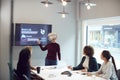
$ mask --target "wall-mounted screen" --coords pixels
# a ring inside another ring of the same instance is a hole
[[[37,46],[38,45],[37,42],[38,38],[40,40],[43,46],[49,43],[48,36],[48,35],[52,30],[52,25],[50,24],[35,24],[21,23],[16,23],[15,26],[15,46]]]

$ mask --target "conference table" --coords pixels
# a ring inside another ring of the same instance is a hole
[[[73,71],[67,68],[68,67],[64,67],[50,66],[40,66],[41,70],[40,68],[40,73],[36,73],[38,72],[34,70],[31,71],[43,80],[107,80],[100,77],[94,76],[96,75],[90,76],[88,76],[84,74],[86,72],[82,72],[79,70]],[[68,71],[73,75],[69,76],[65,74],[63,74],[61,73],[65,71]]]

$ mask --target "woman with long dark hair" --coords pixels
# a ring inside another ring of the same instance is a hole
[[[88,73],[88,75],[95,74],[97,76],[104,78],[108,80],[118,80],[116,73],[117,73],[115,62],[113,56],[111,56],[110,52],[108,50],[104,50],[101,54],[101,59],[104,61],[102,65],[98,71],[96,72]],[[113,62],[109,61],[111,57],[112,61]]]
[[[20,79],[20,80],[24,80],[23,75],[23,74],[26,75],[29,80],[31,80],[30,68],[31,69],[36,70],[36,68],[35,68],[30,65],[30,61],[32,52],[32,47],[30,46],[28,46],[24,48],[20,51],[19,55],[19,59],[17,65],[17,73]]]
[[[30,61],[29,63],[31,55],[29,48],[25,48],[21,50],[19,56],[19,58],[17,66],[17,73],[18,75],[21,80],[24,80],[23,75],[23,74],[27,76],[29,79],[30,80],[31,80],[30,77],[30,63],[29,65]]]

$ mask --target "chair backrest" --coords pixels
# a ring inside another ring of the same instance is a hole
[[[102,64],[98,63],[98,69],[102,66],[100,65]]]
[[[12,74],[13,78],[13,80],[20,80],[19,76],[17,74],[15,69],[14,68],[12,73],[14,74]]]
[[[10,76],[12,71],[11,69],[11,65],[8,61],[7,65],[8,63],[9,72]]]
[[[9,72],[9,76],[11,74],[10,67],[10,63],[6,63],[8,64]]]
[[[29,79],[24,73],[23,76],[24,80],[29,80]]]
[[[9,68],[10,71],[10,63],[7,63]]]
[[[17,80],[21,80],[17,78],[19,77],[18,76],[15,69],[12,70],[11,68],[11,64],[9,62],[7,63],[9,68],[10,79]]]
[[[117,72],[118,80],[120,80],[120,69],[118,69]]]

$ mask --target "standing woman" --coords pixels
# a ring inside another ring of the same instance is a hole
[[[48,36],[50,43],[45,46],[42,46],[41,42],[40,44],[40,40],[36,42],[39,44],[39,45],[42,51],[48,50],[48,52],[45,60],[45,64],[46,66],[53,65],[57,65],[57,57],[58,55],[58,59],[61,60],[60,47],[58,43],[56,43],[57,36],[56,33],[49,33]]]
[[[117,73],[115,62],[113,56],[111,56],[110,52],[106,50],[104,50],[101,54],[101,59],[104,61],[102,65],[98,71],[97,72],[93,72],[89,73],[88,71],[88,75],[96,74],[94,75],[104,78],[108,80],[118,80],[116,73]],[[112,60],[112,62],[108,60],[111,58]]]
[[[83,56],[81,61],[79,65],[74,67],[68,66],[69,69],[76,70],[80,70],[84,72],[88,72],[86,71],[91,72],[99,70],[98,69],[98,65],[95,57],[93,57],[94,53],[94,51],[93,47],[89,46],[85,46],[83,50],[83,52],[84,56]]]

